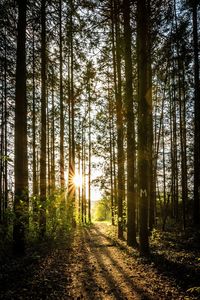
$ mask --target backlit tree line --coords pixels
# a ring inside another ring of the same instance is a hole
[[[122,0],[87,1],[71,0],[22,0],[14,1],[2,0],[0,6],[1,11],[0,28],[0,66],[1,70],[0,83],[1,90],[0,103],[0,215],[2,240],[12,239],[15,253],[24,253],[26,242],[32,235],[42,239],[46,236],[73,227],[78,223],[91,223],[91,191],[95,184],[100,186],[103,195],[109,200],[112,224],[117,226],[119,239],[126,237],[128,245],[135,247],[139,243],[141,254],[149,254],[149,237],[154,227],[159,226],[164,230],[171,225],[184,229],[193,226],[196,231],[200,222],[200,140],[199,43],[198,39],[199,25],[199,0],[142,0],[138,1]],[[99,167],[102,175],[95,179],[92,178]],[[78,187],[74,182],[78,174],[81,179]]]

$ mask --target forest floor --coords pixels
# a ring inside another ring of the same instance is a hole
[[[87,227],[77,227],[70,235],[67,240],[63,239],[52,247],[46,245],[42,248],[34,252],[30,248],[25,258],[11,258],[3,263],[0,267],[0,299],[37,299],[77,299],[95,300],[102,299],[109,300],[150,299],[154,300],[167,299],[200,299],[198,296],[187,292],[188,288],[196,285],[200,279],[200,265],[195,265],[199,252],[180,249],[170,240],[164,240],[170,244],[168,245],[157,240],[156,245],[152,244],[153,249],[150,259],[140,258],[138,251],[126,246],[125,242],[117,240],[110,225],[102,223],[97,223]],[[168,246],[168,251],[166,255],[166,246]]]

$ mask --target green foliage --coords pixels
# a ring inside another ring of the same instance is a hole
[[[192,294],[199,295],[200,295],[200,287],[194,287],[190,288],[186,291]]]
[[[159,243],[161,239],[161,236],[160,231],[155,228],[154,227],[151,233],[151,237],[152,241],[154,241],[155,244],[156,242]]]
[[[14,215],[13,211],[9,208],[7,208],[4,213],[4,217],[0,224],[0,262],[2,257],[3,260],[3,257],[7,255],[9,249],[12,241],[12,224],[14,219]]]
[[[111,219],[111,208],[110,199],[109,197],[105,197],[100,200],[96,202],[93,211],[93,217],[95,221],[110,221]]]
[[[46,236],[54,240],[58,238],[58,236],[62,235],[68,232],[72,226],[71,221],[69,217],[69,209],[65,193],[65,190],[57,189],[46,198]],[[31,207],[29,211],[29,240],[37,240],[39,236],[39,213],[41,206],[40,200],[39,196],[32,196],[30,199]]]
[[[4,161],[13,162],[13,160],[7,155],[0,155],[0,160]]]

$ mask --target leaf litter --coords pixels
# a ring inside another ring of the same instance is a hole
[[[118,241],[111,233],[111,226],[102,223],[98,223],[87,227],[78,227],[71,234],[70,238],[64,242],[58,243],[53,247],[44,246],[42,251],[39,250],[34,252],[30,249],[25,258],[12,258],[0,267],[0,299],[31,299],[35,300],[40,299],[69,299],[76,300],[83,299],[88,300],[93,299],[118,300],[147,299],[154,300],[167,299],[171,300],[188,299],[198,299],[192,291],[187,291],[190,283],[188,281],[188,286],[179,284],[180,283],[177,276],[177,270],[173,269],[178,265],[170,265],[171,269],[167,268],[167,263],[172,264],[169,260],[159,260],[158,256],[163,258],[164,250],[160,248],[158,249],[154,246],[153,255],[148,259],[139,257],[138,251],[129,247],[122,241]],[[161,268],[162,263],[166,263],[166,271]],[[184,274],[187,279],[188,274]],[[180,259],[179,254],[176,255]],[[187,255],[185,257],[189,259]]]

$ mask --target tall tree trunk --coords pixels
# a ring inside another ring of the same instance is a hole
[[[121,51],[120,40],[119,17],[119,5],[118,1],[114,1],[114,6],[112,1],[111,4],[111,9],[112,31],[112,42],[113,64],[114,79],[115,91],[116,109],[117,119],[117,167],[118,165],[117,174],[117,187],[118,193],[117,191],[118,217],[118,238],[123,239],[123,203],[125,192],[124,166],[124,151],[123,146],[124,140],[123,117],[122,93],[121,88],[122,90],[121,73]],[[116,45],[115,43],[116,40]]]
[[[81,211],[82,223],[85,223],[85,192],[84,187],[85,169],[84,165],[85,167],[85,163],[84,148],[84,142],[85,144],[84,137],[84,118],[82,121],[82,132],[81,136],[82,136],[81,146],[82,154],[81,152],[82,168],[82,188],[81,195],[82,193]]]
[[[173,146],[173,150],[172,148],[173,154],[173,164],[172,169],[173,175],[172,173],[173,183],[173,187],[174,215],[176,221],[178,221],[179,217],[179,209],[178,205],[179,195],[178,178],[179,174],[178,169],[178,160],[177,141],[177,110],[176,95],[176,91],[175,72],[175,68],[174,61],[173,61],[172,90],[173,93],[172,98],[172,120],[173,120],[172,132],[173,138],[172,136]]]
[[[148,127],[148,149],[149,171],[149,190],[150,188],[149,195],[149,221],[148,223],[150,232],[153,228],[154,222],[154,210],[155,194],[154,185],[155,187],[153,167],[154,167],[154,162],[153,141],[153,124],[152,103],[152,77],[151,56],[152,41],[151,14],[151,0],[147,0],[147,12],[148,10],[147,17],[147,36],[148,34],[147,41],[147,82],[148,104],[148,109],[149,107],[148,116],[148,121],[147,119]]]
[[[194,59],[194,94],[195,100],[194,107],[195,105],[194,112],[194,121],[195,125],[194,138],[194,211],[193,215],[194,223],[195,226],[200,225],[200,166],[200,133],[199,135],[200,129],[200,93],[199,70],[199,64],[198,41],[198,31],[197,12],[198,0],[193,0],[192,3],[193,28],[193,37]]]
[[[47,194],[49,198],[51,191],[51,163],[50,146],[50,112],[48,104],[46,109],[47,115],[47,121],[46,119],[47,123],[46,127],[47,129]],[[46,98],[48,99],[48,92],[47,90],[47,94]]]
[[[8,132],[7,116],[8,112],[7,107],[7,46],[5,42],[5,54],[4,59],[5,57],[4,70],[4,128],[4,143],[3,141],[4,147],[5,158],[4,167],[4,211],[5,213],[8,207],[8,158],[8,148],[7,144]],[[4,221],[5,233],[7,230],[7,216],[8,215],[4,214]]]
[[[87,219],[86,216],[86,161],[85,163],[86,159],[85,138],[84,128],[85,130],[85,118],[83,118],[82,123],[82,143],[81,147],[82,149],[82,223],[86,224]]]
[[[0,222],[4,221],[3,220],[3,207],[4,203],[3,202],[3,161],[4,151],[3,147],[4,141],[4,125],[3,127],[4,121],[4,97],[3,93],[2,93],[0,109],[1,117],[0,135],[0,170],[1,170],[0,175]],[[4,84],[4,80],[3,75],[1,81],[2,87]],[[1,74],[3,74],[3,67],[1,64]]]
[[[126,111],[127,133],[127,241],[128,245],[133,246],[137,245],[136,238],[136,193],[134,183],[135,185],[135,130],[134,123],[133,100],[133,86],[132,88],[133,80],[132,71],[131,42],[130,14],[130,0],[124,0],[123,3],[124,32],[125,54],[125,103]]]
[[[112,120],[113,136],[112,146],[113,156],[113,169],[114,185],[114,217],[116,217],[117,211],[117,200],[118,198],[117,185],[116,164],[117,166],[116,161],[116,154],[115,139],[115,135],[114,126],[113,117],[115,116],[112,116]]]
[[[185,66],[183,66],[183,80],[182,85],[183,95],[182,114],[182,154],[183,152],[182,159],[182,166],[183,164],[182,170],[183,186],[182,184],[184,196],[183,194],[183,196],[185,200],[185,203],[183,203],[183,211],[185,208],[185,221],[187,221],[188,215],[188,173],[187,154],[187,140],[186,135],[187,137],[186,122],[186,104],[185,85]]]
[[[171,186],[170,190],[171,196],[171,205],[170,214],[171,218],[174,218],[174,168],[173,170],[174,163],[173,146],[173,102],[171,92],[170,77],[169,80],[169,113],[170,137],[170,157],[171,179]]]
[[[148,32],[148,17],[147,0],[137,0],[137,50],[138,72],[138,179],[139,213],[139,229],[140,251],[141,255],[147,255],[149,252],[148,227],[148,207],[150,196],[150,180],[149,176],[150,172],[150,147],[153,145],[150,145],[149,132],[149,125],[150,116],[152,113],[151,97],[151,93],[149,89],[148,74],[148,64],[150,59],[148,45],[149,41]]]
[[[178,38],[177,36],[176,43],[177,60],[178,70],[178,74],[177,78],[178,82],[178,97],[179,109],[180,131],[180,144],[181,152],[180,150],[181,156],[181,177],[182,199],[182,205],[183,225],[184,230],[186,226],[186,205],[188,202],[187,180],[187,168],[186,147],[186,137],[185,118],[184,114],[185,108],[185,100],[182,95],[184,95],[184,67],[182,62],[182,58],[180,56],[180,43]],[[175,22],[176,32],[178,32],[177,18],[176,5],[176,0],[174,0],[174,8]]]
[[[55,110],[54,91],[54,72],[52,67],[51,80],[51,109],[49,117],[50,126],[49,127],[50,132],[49,133],[49,140],[50,138],[49,147],[50,152],[49,155],[50,163],[49,170],[50,174],[49,172],[50,187],[49,192],[52,205],[50,205],[49,213],[49,217],[55,219],[56,217],[56,211],[54,206],[55,196]]]
[[[114,209],[113,207],[114,217],[114,224],[116,220],[115,221],[117,210],[117,184],[116,167],[116,154],[115,145],[116,137],[114,117],[115,111],[115,105],[114,103],[111,107],[111,128],[112,138],[111,143],[112,141],[112,151],[113,169],[113,203]]]
[[[165,226],[167,218],[167,206],[166,189],[166,166],[165,149],[165,139],[164,122],[164,118],[162,118],[162,151],[163,169],[163,203],[161,207],[162,213],[162,217],[163,221],[162,228],[163,232],[165,230]],[[162,201],[161,202],[162,204]]]
[[[26,0],[18,1],[18,22],[17,53],[16,78],[16,88],[15,111],[15,165],[14,169],[15,181],[14,212],[15,214],[14,225],[13,230],[14,252],[18,254],[23,254],[25,250],[25,230],[28,223],[27,215],[28,211],[28,171],[27,148],[27,109],[26,86],[26,52],[25,48],[26,38],[26,9],[27,5]]]
[[[154,156],[153,173],[154,173],[153,177],[154,191],[156,191],[157,177],[158,160],[160,145],[162,126],[164,111],[164,105],[165,93],[167,77],[166,75],[164,90],[162,98],[161,113],[159,117],[158,130],[158,134],[156,131],[157,124],[156,117],[156,112],[154,122],[155,122],[154,133],[155,131],[154,140],[154,151],[155,155]],[[154,207],[152,207],[152,208],[154,211],[153,213],[153,217],[157,216],[156,215],[156,202],[154,198]],[[157,103],[158,98],[157,96],[158,92],[156,88],[155,103],[156,108],[158,104]],[[150,225],[149,226],[151,231],[152,229],[151,225],[153,225],[150,220],[149,221]],[[150,206],[150,211],[151,209],[151,205]],[[151,210],[150,212],[151,215]],[[150,219],[151,217],[148,218]]]
[[[52,89],[51,93],[52,97],[52,104],[51,121],[51,193],[54,194],[55,190],[55,123],[54,119],[55,113],[54,89],[54,73],[52,73],[52,85],[51,83]]]
[[[72,210],[70,213],[71,214],[71,218],[73,225],[75,222],[74,214],[75,202],[75,186],[74,182],[75,172],[75,133],[74,120],[75,114],[74,107],[75,103],[74,94],[74,51],[73,46],[74,48],[73,27],[73,23],[74,5],[73,0],[70,0],[70,13],[69,28],[70,26],[69,33],[70,37],[69,46],[70,51],[69,62],[69,75],[70,73],[69,80],[69,120],[70,124],[69,131],[70,138],[69,157],[69,164],[68,195],[68,199],[70,203],[70,206]]]
[[[46,0],[42,0],[41,7],[41,23],[42,27],[41,40],[41,84],[42,82],[41,89],[41,141],[40,164],[40,200],[41,204],[40,211],[40,217],[39,221],[40,231],[40,235],[42,238],[45,234],[46,230],[46,157],[47,153],[46,144]]]
[[[114,194],[113,177],[113,140],[113,136],[112,119],[112,106],[110,96],[110,91],[109,80],[109,76],[108,79],[108,102],[109,120],[109,141],[110,159],[110,183],[111,187],[110,191],[111,207],[111,217],[112,225],[114,225],[115,221],[115,211],[114,198]]]
[[[88,222],[91,223],[91,84],[90,79],[89,77],[88,88],[88,95],[89,101],[88,105],[89,121],[88,119],[89,125],[89,149],[88,158],[89,162],[88,167]]]
[[[113,4],[113,0],[111,0],[111,26],[112,44],[112,51],[113,69],[114,88],[115,96],[115,104],[116,106],[117,98],[117,85],[116,58],[116,54],[115,35],[115,28],[114,19]],[[118,181],[116,167],[117,163],[116,162],[115,144],[115,140],[113,136],[113,164],[114,182],[114,187],[115,205],[115,215],[118,215]],[[114,127],[114,114],[112,110],[112,119],[113,129]],[[117,226],[118,224],[118,218],[117,220]],[[118,129],[117,123],[116,126]],[[114,130],[113,133],[114,135]]]
[[[81,181],[81,185],[78,186],[78,219],[80,223],[81,221],[81,187],[82,183]],[[80,140],[77,148],[78,160],[78,173],[80,177],[81,175],[81,149],[80,145],[81,147]],[[81,129],[80,127],[81,123],[79,119],[79,133]]]
[[[71,80],[70,63],[70,52],[68,55],[68,201],[70,201],[71,185],[71,159],[72,155],[71,130],[71,86]]]
[[[1,85],[2,83],[1,112],[1,122],[0,145],[0,198],[0,223],[2,220],[3,226],[3,232],[6,236],[7,230],[7,216],[6,211],[8,204],[8,173],[7,175],[8,169],[8,161],[7,152],[8,144],[7,135],[8,123],[7,112],[8,114],[7,107],[7,72],[7,44],[6,37],[5,35],[4,42],[4,61],[1,66],[2,66],[1,75],[2,73],[2,78]]]
[[[64,114],[63,109],[64,111],[63,104],[63,52],[63,45],[62,38],[63,40],[62,31],[62,0],[59,0],[59,40],[60,46],[59,44],[60,50],[59,48],[60,54],[60,184],[62,189],[63,189],[65,185],[64,170]]]
[[[187,168],[186,153],[185,126],[184,109],[185,103],[183,103],[182,94],[183,90],[181,86],[181,77],[179,73],[178,79],[178,83],[179,87],[178,86],[179,92],[179,110],[180,128],[180,132],[181,160],[181,178],[182,198],[182,203],[183,223],[183,227],[185,231],[186,225],[186,205],[188,201],[187,181]],[[179,69],[181,72],[181,67],[179,62],[178,64],[179,65]]]
[[[32,82],[32,132],[33,146],[32,151],[33,159],[32,163],[33,173],[33,219],[35,223],[38,221],[38,208],[37,210],[38,190],[37,172],[36,159],[36,104],[35,85],[35,38],[34,27],[33,29],[33,41],[32,50],[33,48],[32,57]]]
[[[176,103],[174,100],[174,76],[172,78],[170,76],[169,81],[169,94],[170,108],[169,106],[170,114],[170,141],[171,171],[171,217],[176,219],[176,221],[178,217],[177,188],[176,186],[177,182],[176,177],[177,179],[177,144],[176,123]],[[170,81],[170,78],[172,80],[172,84]],[[174,70],[173,73],[174,74]]]

